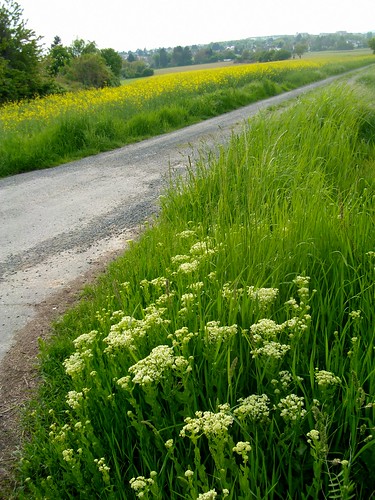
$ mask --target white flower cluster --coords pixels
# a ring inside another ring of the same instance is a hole
[[[270,408],[269,407],[270,400],[266,394],[258,395],[254,394],[244,398],[242,398],[237,401],[241,404],[234,410],[234,414],[240,421],[247,418],[254,422],[267,422],[269,419]]]
[[[221,293],[224,298],[228,300],[233,300],[231,299],[237,300],[241,298],[243,296],[244,290],[243,288],[239,288],[231,283],[232,282],[228,282],[223,285]]]
[[[201,280],[200,282],[197,282],[190,284],[189,287],[187,287],[196,292],[200,291],[204,286],[204,284]]]
[[[241,441],[237,443],[235,447],[233,447],[232,451],[242,456],[244,462],[247,462],[249,457],[248,458],[248,454],[251,450],[251,447],[249,442],[243,442]]]
[[[260,288],[256,289],[253,285],[247,288],[248,296],[252,299],[257,302],[260,309],[265,309],[273,303],[276,299],[278,295],[279,291],[277,288]]]
[[[64,360],[63,365],[67,374],[74,378],[80,375],[86,365],[88,359],[92,357],[92,353],[91,349],[86,349],[81,352],[75,352],[68,358]]]
[[[195,418],[187,417],[184,420],[186,425],[182,429],[180,432],[180,436],[194,438],[198,437],[203,434],[207,437],[212,439],[219,438],[226,439],[227,435],[228,429],[232,424],[234,419],[229,413],[229,404],[219,405],[219,412],[215,413],[208,411],[203,412],[199,411],[195,412]]]
[[[309,297],[309,285],[310,277],[306,276],[297,276],[293,281],[293,282],[297,287],[297,292],[299,296],[301,303],[300,305],[304,304],[308,299]]]
[[[208,343],[217,343],[221,341],[224,342],[237,333],[237,326],[236,324],[229,326],[220,326],[220,321],[209,321],[205,327],[206,338]]]
[[[320,434],[318,430],[313,429],[307,433],[308,440],[306,441],[310,444],[312,444],[320,440]]]
[[[167,338],[172,340],[172,345],[175,346],[179,345],[181,346],[189,343],[190,340],[199,334],[190,332],[189,331],[187,327],[182,327],[182,328],[175,330],[174,334],[169,334]]]
[[[215,253],[215,251],[212,240],[208,237],[203,240],[204,241],[199,241],[192,245],[190,249],[190,254],[196,256],[204,257],[205,256],[211,255]]]
[[[63,460],[67,462],[75,462],[74,454],[74,450],[70,448],[71,449],[66,449],[62,451]]]
[[[73,341],[74,347],[78,350],[82,350],[83,348],[87,348],[93,344],[98,334],[98,331],[94,330],[93,331],[81,335],[74,340]]]
[[[326,388],[329,386],[332,386],[341,384],[341,379],[337,376],[334,375],[334,373],[324,370],[320,370],[317,368],[315,368],[315,379],[319,387]]]
[[[176,238],[177,237],[181,239],[187,239],[191,237],[196,236],[196,232],[192,230],[185,230],[181,232],[176,234]]]
[[[89,390],[88,388],[84,388],[81,392],[73,391],[75,390],[71,391],[68,392],[66,401],[69,406],[73,409],[77,409],[80,407],[83,400],[86,394],[87,394]]]
[[[129,368],[129,372],[133,374],[133,383],[144,386],[148,384],[157,383],[161,381],[164,377],[166,372],[170,370],[175,370],[181,373],[186,373],[192,370],[188,361],[182,356],[174,356],[173,352],[173,348],[166,345],[159,345],[153,349],[149,355],[145,358],[140,360]]]
[[[359,310],[354,310],[349,313],[349,317],[351,317],[353,319],[357,319],[361,318],[361,312],[363,311]]]
[[[281,399],[277,406],[281,410],[280,415],[284,420],[286,422],[295,422],[305,416],[307,412],[304,408],[304,401],[303,397],[299,397],[295,394],[291,394]]]
[[[155,482],[153,478],[157,476],[157,474],[154,470],[150,474],[150,478],[146,478],[143,476],[139,476],[135,478],[133,477],[129,482],[130,485],[132,489],[136,492],[136,496],[139,498],[143,498],[145,495],[145,493],[148,493],[150,488]]]
[[[264,318],[259,320],[256,324],[251,325],[250,329],[252,336],[253,342],[258,343],[264,341],[275,340],[278,334],[283,331],[284,325],[277,324],[276,322],[270,319]]]
[[[250,352],[254,358],[261,356],[268,358],[278,359],[282,359],[285,355],[290,349],[290,345],[283,344],[273,341],[269,342],[264,342],[263,346],[252,350]]]
[[[217,497],[217,493],[215,489],[212,489],[207,492],[199,494],[197,498],[197,500],[213,500]]]
[[[105,480],[109,480],[109,475],[110,467],[106,465],[104,456],[103,458],[98,459],[94,459],[94,462],[98,468],[99,472],[101,472]]]
[[[137,345],[138,340],[145,336],[149,330],[157,326],[164,325],[168,325],[171,321],[162,317],[168,309],[164,308],[158,308],[153,304],[144,309],[145,317],[140,320],[130,316],[125,316],[117,323],[111,326],[109,335],[102,340],[109,346],[105,348],[104,352],[111,353],[117,349],[124,349],[122,348],[134,349]]]
[[[172,256],[171,259],[172,264],[180,264],[189,261],[190,257],[191,256],[185,255],[177,254],[179,255]]]
[[[177,270],[178,273],[187,274],[189,274],[195,272],[198,268],[200,263],[199,260],[194,259],[194,260],[180,264]]]

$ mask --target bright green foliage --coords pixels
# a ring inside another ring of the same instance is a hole
[[[48,58],[47,66],[49,71],[51,75],[56,77],[61,70],[70,63],[72,56],[68,48],[62,45],[60,37],[55,37],[54,41],[49,51]]]
[[[36,36],[33,30],[27,28],[22,18],[22,10],[18,3],[12,0],[0,1],[0,104],[4,102],[18,100],[22,98],[31,98],[48,92],[48,83],[41,77],[39,57],[40,49],[38,44],[39,40]]]
[[[31,440],[24,453],[20,498],[197,499],[265,499],[370,498],[374,490],[375,442],[372,438],[375,421],[374,332],[375,187],[374,182],[375,151],[369,128],[374,121],[373,91],[368,101],[343,87],[332,87],[303,99],[285,111],[252,119],[240,136],[234,136],[230,146],[202,159],[195,168],[188,169],[188,179],[175,179],[161,201],[162,209],[158,222],[147,230],[110,269],[97,288],[87,290],[84,302],[56,325],[53,342],[42,346],[43,386],[29,418]]]
[[[111,70],[107,65],[103,57],[98,53],[86,53],[73,59],[67,71],[67,75],[69,79],[79,82],[85,87],[92,88],[102,88],[108,86],[110,86],[114,76]]]
[[[375,37],[374,37],[370,39],[369,38],[368,43],[369,47],[372,49],[374,54],[375,54]]]
[[[122,59],[120,55],[115,50],[111,48],[106,48],[108,49],[102,49],[100,52],[101,55],[106,62],[107,66],[110,67],[114,75],[118,77],[121,75],[122,63]]]

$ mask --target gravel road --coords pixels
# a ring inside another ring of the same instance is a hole
[[[133,237],[138,227],[157,210],[157,200],[170,168],[183,174],[189,158],[194,159],[200,150],[214,147],[227,141],[233,130],[243,126],[243,122],[261,109],[275,105],[330,82],[335,78],[331,78],[263,101],[183,129],[132,145],[46,170],[17,175],[0,181],[0,364],[13,343],[16,334],[35,318],[37,306],[53,295],[67,287],[74,280],[88,272],[93,265],[113,252],[125,249],[127,240]]]

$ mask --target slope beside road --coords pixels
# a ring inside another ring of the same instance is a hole
[[[180,130],[118,149],[46,170],[36,171],[7,178],[0,181],[0,363],[14,342],[15,334],[26,326],[35,317],[37,306],[65,288],[74,280],[85,275],[93,265],[113,252],[125,249],[127,240],[133,236],[139,226],[155,212],[158,198],[164,181],[170,170],[183,173],[189,157],[193,158],[201,148],[211,148],[228,140],[233,130],[260,110],[275,105],[333,81],[334,77],[251,105]]]

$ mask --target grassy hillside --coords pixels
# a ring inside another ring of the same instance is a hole
[[[286,110],[254,118],[219,156],[205,157],[190,172],[187,180],[174,181],[161,200],[161,215],[113,266],[95,287],[86,290],[82,303],[55,325],[53,340],[41,346],[41,372],[44,382],[27,418],[28,439],[20,467],[18,498],[147,499],[265,499],[370,498],[375,492],[375,449],[372,437],[375,423],[375,367],[374,354],[375,162],[375,76],[372,70],[353,86],[332,86],[301,99]]]

